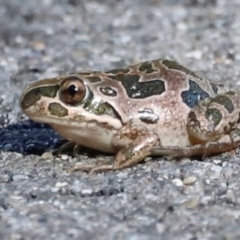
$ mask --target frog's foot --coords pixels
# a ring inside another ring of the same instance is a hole
[[[236,128],[229,133],[224,135],[218,139],[202,144],[193,145],[184,147],[153,147],[151,150],[151,154],[154,155],[166,155],[171,157],[172,158],[188,157],[193,156],[206,156],[214,154],[217,154],[225,152],[230,151],[236,148],[240,145],[240,128]]]
[[[55,149],[51,152],[55,155],[60,155],[64,153],[65,152],[70,152],[74,155],[72,156],[78,156],[80,152],[81,146],[82,145],[80,145],[70,141],[65,143],[57,149]]]
[[[140,147],[138,146],[134,147],[134,144],[130,144],[126,147],[121,149],[117,154],[114,160],[115,161],[111,160],[102,161],[96,164],[87,165],[83,164],[79,165],[75,165],[71,170],[70,168],[70,172],[77,171],[88,171],[90,175],[91,174],[100,172],[104,172],[114,170],[119,170],[133,166],[144,159],[151,154],[150,153],[147,147],[145,150],[143,145],[141,149],[135,149]]]
[[[113,162],[112,158],[111,160],[100,159],[102,160],[98,160],[95,164],[88,164],[76,163],[72,168],[67,171],[70,173],[71,173],[75,171],[86,171],[90,173],[91,174],[92,174],[96,172],[98,172],[97,169],[103,166],[105,166],[109,168],[104,171],[111,170],[113,169],[109,169],[112,167],[112,164],[109,164]]]

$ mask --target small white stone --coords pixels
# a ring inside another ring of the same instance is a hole
[[[156,229],[158,233],[163,233],[165,229],[164,225],[160,223],[157,223],[156,225]]]
[[[184,203],[185,206],[189,209],[193,209],[197,207],[199,203],[198,199],[192,199],[188,200],[185,202]]]
[[[226,178],[231,178],[233,174],[233,168],[229,167],[225,167],[222,172],[223,176]]]
[[[58,182],[55,184],[55,188],[56,186],[58,188],[67,186],[69,184],[66,182]]]
[[[206,179],[205,182],[206,185],[209,185],[211,183],[210,179]]]
[[[178,187],[182,187],[183,185],[183,183],[181,179],[176,178],[171,181]]]
[[[69,158],[69,156],[64,154],[65,155],[61,155],[61,159],[64,160],[70,159]]]
[[[212,171],[220,173],[222,171],[222,167],[217,165],[213,165],[211,168],[211,172]]]
[[[85,194],[89,194],[89,195],[93,193],[93,190],[91,189],[83,189],[82,188],[81,193],[85,195]]]
[[[50,152],[44,152],[41,156],[41,158],[45,160],[52,159],[53,159],[53,154]]]
[[[191,185],[195,183],[197,178],[194,176],[191,176],[184,178],[183,183],[186,185]]]
[[[226,188],[227,187],[227,183],[226,182],[222,182],[220,183],[221,187]]]
[[[53,187],[52,186],[51,190],[53,193],[57,193],[59,190],[59,188]]]
[[[227,199],[234,203],[236,202],[236,196],[234,192],[230,189],[228,191],[227,189],[226,197]]]
[[[202,55],[202,52],[198,50],[194,50],[196,51],[190,51],[186,53],[186,57],[191,58],[197,59],[201,59]]]
[[[226,168],[224,167],[228,166],[228,162],[226,161],[222,163],[222,167]]]
[[[218,159],[214,160],[213,159],[214,164],[218,165],[222,165],[222,161]]]

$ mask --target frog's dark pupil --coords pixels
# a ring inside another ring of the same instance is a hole
[[[78,91],[78,90],[77,86],[72,84],[72,86],[71,84],[68,88],[68,94],[72,96],[73,97]]]

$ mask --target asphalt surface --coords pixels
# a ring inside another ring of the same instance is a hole
[[[236,90],[240,84],[240,27],[240,0],[170,0],[100,1],[54,0],[14,0],[8,1],[0,0],[0,150],[0,239],[24,240],[29,239],[115,239],[144,240],[151,239],[178,240],[240,239],[240,159],[239,150],[200,160],[186,158],[179,161],[167,161],[163,158],[158,158],[122,171],[103,173],[90,176],[86,173],[78,172],[70,174],[65,171],[79,161],[91,162],[100,157],[112,157],[85,150],[78,160],[67,155],[52,157],[48,152],[64,141],[48,127],[28,121],[19,108],[19,97],[24,87],[30,82],[39,79],[82,70],[106,70],[141,61],[159,58],[167,58],[175,60],[207,78],[223,83]]]

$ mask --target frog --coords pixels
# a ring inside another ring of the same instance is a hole
[[[160,156],[166,156],[170,158],[177,158],[199,156],[205,157],[210,155],[223,153],[237,148],[240,144],[240,130],[239,126],[240,118],[240,95],[238,91],[232,91],[222,84],[211,81],[203,77],[175,61],[167,59],[158,59],[132,64],[122,68],[103,71],[85,71],[61,75],[51,78],[43,79],[30,83],[23,92],[20,98],[20,106],[23,112],[32,120],[36,122],[47,124],[64,138],[74,145],[74,149],[83,146],[115,155],[112,160],[103,160],[94,164],[77,164],[71,169],[75,171],[86,171],[92,173],[120,170],[135,166],[149,157]]]

